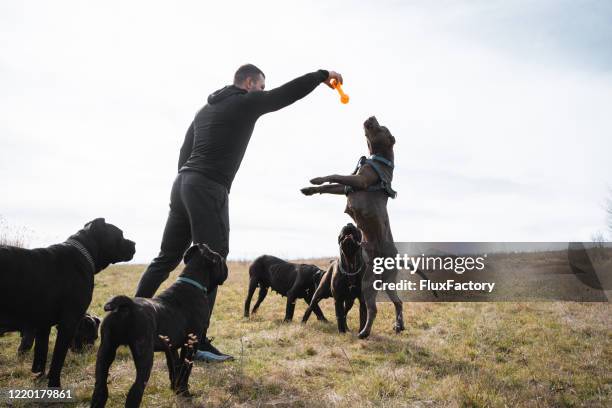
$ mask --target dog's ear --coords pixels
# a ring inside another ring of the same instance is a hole
[[[198,246],[199,245],[193,245],[186,251],[184,255],[183,260],[185,264],[188,264],[195,254],[200,250]]]
[[[224,258],[205,244],[198,244],[201,253],[207,260],[213,264],[211,275],[211,282],[217,285],[222,285],[228,276],[228,270],[226,262]]]
[[[214,268],[215,271],[213,275],[213,278],[217,285],[221,285],[224,283],[228,276],[228,268],[225,259],[221,258],[219,263],[218,263],[216,268]]]
[[[95,327],[98,328],[101,322],[99,318],[96,316],[91,316],[95,323]]]
[[[196,245],[200,251],[203,256],[214,264],[217,264],[222,258],[219,254],[211,249],[207,244],[203,243],[198,243]]]
[[[84,229],[89,230],[89,229],[93,229],[104,226],[106,223],[104,218],[97,218],[85,224]]]

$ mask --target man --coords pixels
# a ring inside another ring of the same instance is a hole
[[[170,210],[163,235],[160,252],[144,272],[138,285],[136,296],[151,297],[174,268],[178,266],[184,253],[191,243],[205,243],[225,258],[229,251],[229,229],[228,196],[232,182],[239,168],[257,120],[262,115],[285,107],[309,94],[322,82],[331,87],[330,80],[336,80],[342,84],[342,75],[332,71],[320,70],[304,75],[270,91],[265,91],[265,75],[260,69],[250,63],[239,67],[234,76],[234,83],[215,92],[208,97],[208,102],[198,113],[188,129],[180,153],[178,167],[179,171],[172,188],[170,200]],[[226,360],[232,357],[217,351],[204,332],[200,338],[200,351],[195,357],[208,360]],[[211,316],[216,297],[216,288],[211,288],[209,295]]]

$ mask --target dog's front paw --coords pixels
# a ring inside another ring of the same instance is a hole
[[[317,177],[310,180],[310,183],[316,185],[320,185],[326,182],[328,180],[324,177]]]
[[[317,188],[315,187],[305,187],[300,190],[304,195],[309,196],[310,196],[316,193],[317,192]]]

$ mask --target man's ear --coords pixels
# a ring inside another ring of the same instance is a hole
[[[183,260],[185,264],[188,264],[192,258],[200,249],[198,245],[193,245],[186,251],[184,255]]]
[[[253,79],[252,77],[248,76],[243,83],[246,89],[249,91],[252,89],[254,80]]]

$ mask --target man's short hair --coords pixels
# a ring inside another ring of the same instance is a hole
[[[239,67],[234,76],[234,85],[239,85],[243,83],[247,78],[254,78],[261,74],[265,79],[265,74],[259,68],[252,64],[246,64]]]

